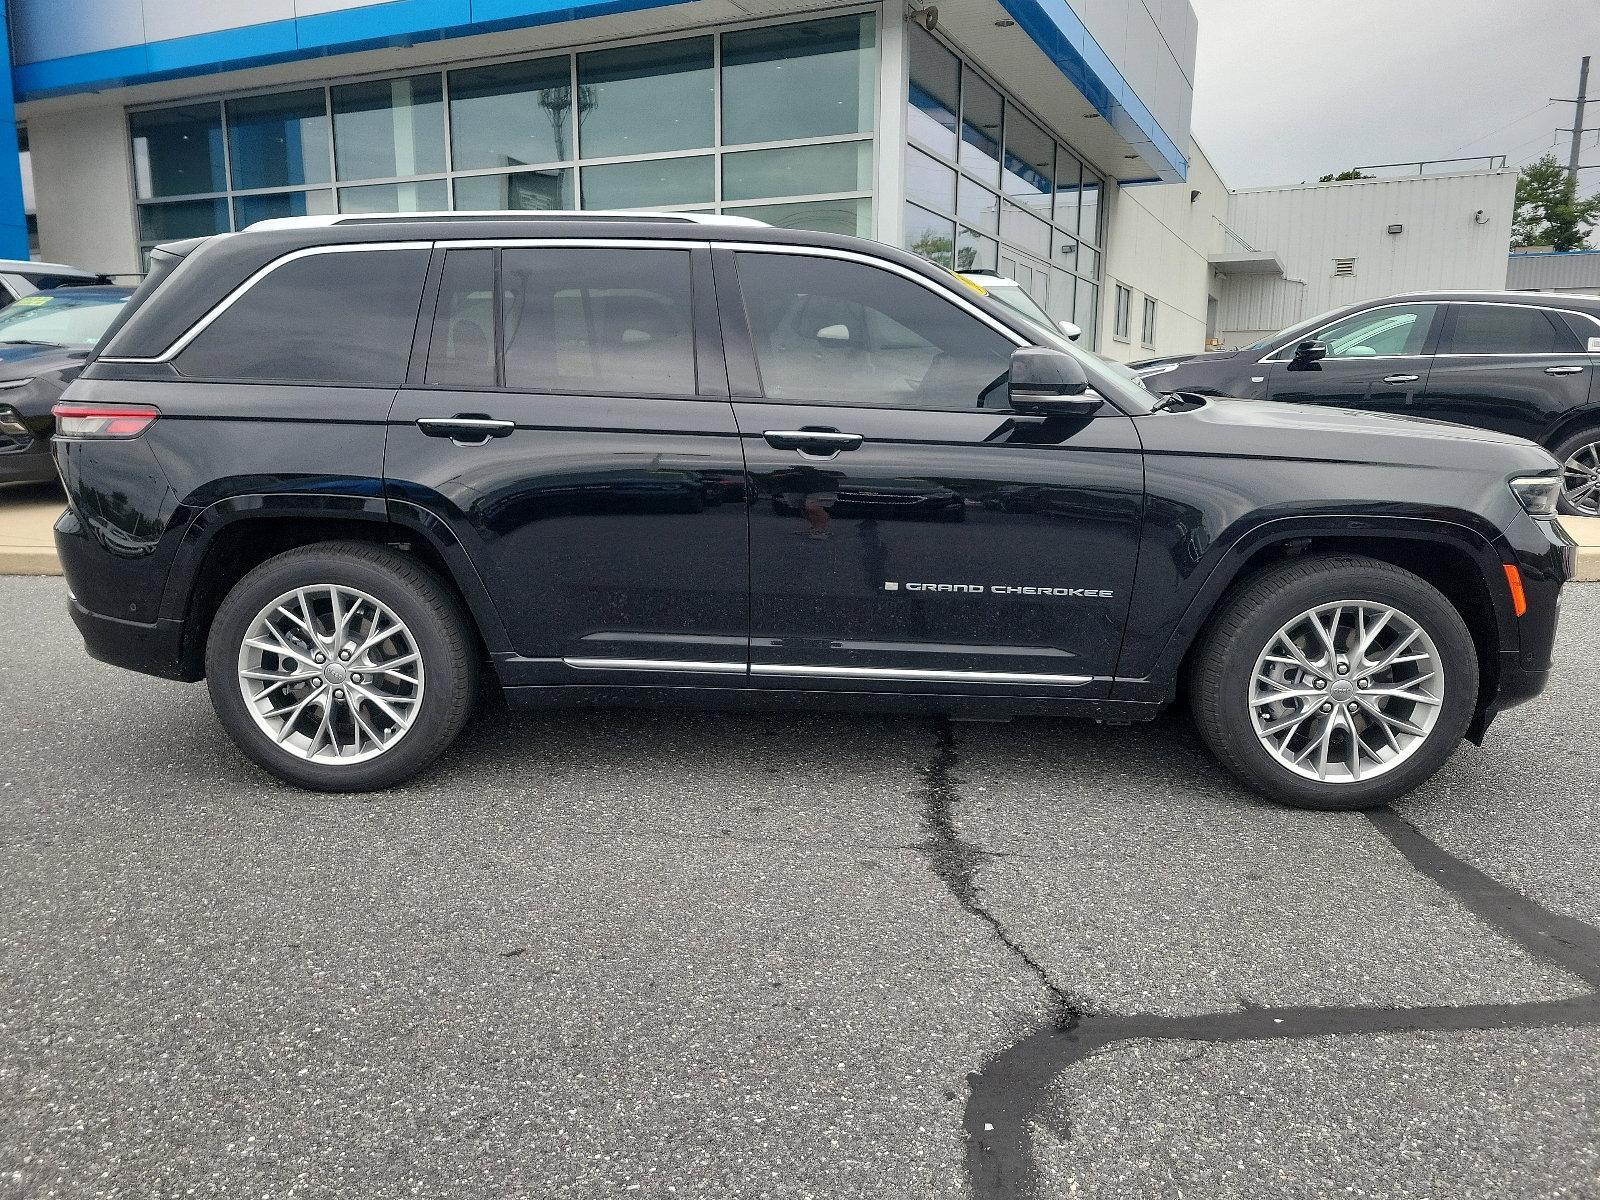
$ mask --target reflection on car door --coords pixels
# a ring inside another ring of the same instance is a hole
[[[425,507],[449,524],[493,596],[517,656],[501,672],[513,682],[662,682],[683,664],[696,673],[745,670],[747,638],[744,470],[718,346],[708,249],[644,244],[633,246],[515,246],[445,251],[424,368],[398,396],[390,428],[385,481],[391,500]]]
[[[1142,458],[1132,420],[1108,406],[1096,418],[1033,417],[1010,412],[1005,389],[1010,355],[1018,341],[915,274],[848,258],[762,250],[718,252],[715,262],[729,348],[729,372],[751,485],[751,664],[757,681],[773,687],[958,692],[989,688],[1103,697],[1114,672],[1129,600],[1142,511]]]
[[[1472,301],[1447,304],[1442,334],[1419,414],[1543,441],[1565,414],[1583,407],[1589,400],[1593,367],[1586,346],[1565,314],[1530,305]]]
[[[1406,414],[1414,411],[1427,382],[1437,306],[1431,303],[1388,304],[1350,315],[1303,339],[1321,342],[1328,350],[1325,358],[1312,362],[1294,362],[1294,344],[1275,353],[1268,365],[1268,398],[1272,400]]]

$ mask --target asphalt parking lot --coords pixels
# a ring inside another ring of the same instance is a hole
[[[212,720],[203,689],[144,679],[88,661],[66,616],[59,578],[0,578],[0,812],[5,882],[0,953],[0,1196],[868,1197],[1131,1196],[1590,1197],[1600,1195],[1600,689],[1600,587],[1569,591],[1558,682],[1538,703],[1512,713],[1392,816],[1320,815],[1276,809],[1239,791],[1178,717],[1131,729],[1052,721],[950,725],[925,719],[596,712],[520,715],[490,708],[440,767],[416,786],[374,798],[313,797],[271,783],[234,752]]]

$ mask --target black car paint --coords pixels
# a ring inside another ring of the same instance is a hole
[[[1327,314],[1321,325],[1399,302],[1437,305],[1425,342],[1416,355],[1294,361],[1294,347],[1315,337],[1315,332],[1284,331],[1255,348],[1145,360],[1132,364],[1150,390],[1334,406],[1441,420],[1516,435],[1550,448],[1578,429],[1600,428],[1600,354],[1585,351],[1588,336],[1600,337],[1600,325],[1588,326],[1587,317],[1600,321],[1600,300],[1584,296],[1519,293],[1431,292],[1367,301]],[[1526,306],[1562,312],[1576,339],[1579,351],[1531,355],[1440,355],[1439,348],[1459,304]],[[1571,373],[1550,373],[1552,368],[1579,368]]]
[[[1372,553],[1410,542],[1464,565],[1481,597],[1486,674],[1478,731],[1494,712],[1538,692],[1549,669],[1559,588],[1572,569],[1572,548],[1555,529],[1524,514],[1505,480],[1555,465],[1529,444],[1441,425],[1293,407],[1216,402],[1161,411],[1104,406],[1094,417],[1034,417],[1004,410],[926,412],[764,401],[743,319],[719,271],[720,306],[697,275],[701,395],[693,398],[571,397],[421,387],[418,355],[401,390],[180,382],[170,365],[94,362],[70,392],[74,401],[155,404],[162,416],[145,436],[119,443],[58,439],[55,453],[72,502],[56,531],[77,621],[93,656],[159,676],[199,679],[206,618],[226,553],[301,530],[412,545],[456,583],[499,678],[515,702],[812,705],[1002,714],[1069,710],[1118,720],[1149,717],[1174,696],[1183,655],[1227,588],[1256,561],[1313,543]],[[1087,678],[1072,685],[851,681],[847,669],[862,662]],[[303,245],[300,232],[231,238],[199,292],[219,297],[270,259]],[[419,223],[321,231],[329,240],[529,237],[529,223]],[[874,255],[950,288],[947,276],[906,253],[849,238],[718,228],[714,240],[803,243]],[[201,312],[187,291],[171,307],[153,303],[129,316],[118,344],[161,348]],[[862,448],[817,460],[771,446],[765,430],[827,427],[863,435]],[[486,412],[517,424],[509,435],[466,445],[422,434],[415,419]],[[839,497],[893,491],[895,518],[863,504],[833,507],[823,537],[813,537],[802,497],[830,486]],[[1511,611],[1503,565],[1520,566],[1531,608],[1520,620]],[[617,224],[551,226],[549,237],[619,237]],[[651,670],[599,670],[572,660],[659,660]],[[990,301],[979,306],[1028,341],[1028,323]],[[623,226],[627,238],[685,237],[684,228]],[[680,660],[726,665],[727,678],[673,669]],[[799,663],[843,676],[827,679],[778,670]],[[887,589],[888,583],[954,585],[948,590]],[[923,489],[926,512],[904,501]],[[744,675],[745,661],[776,673]],[[965,519],[949,520],[952,493]]]

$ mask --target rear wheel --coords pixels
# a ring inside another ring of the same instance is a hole
[[[1563,493],[1559,503],[1560,511],[1568,515],[1600,516],[1600,426],[1581,431],[1566,438],[1551,448],[1551,453],[1562,465]]]
[[[1374,808],[1414,789],[1438,770],[1464,735],[1475,707],[1479,680],[1476,650],[1461,615],[1442,594],[1416,575],[1375,559],[1330,556],[1280,564],[1261,573],[1236,593],[1215,619],[1197,651],[1190,677],[1190,702],[1198,727],[1220,761],[1248,784],[1272,798],[1297,807],[1331,810]]]
[[[226,597],[213,622],[207,650],[208,685],[215,710],[228,734],[245,754],[279,778],[315,790],[356,792],[385,788],[407,779],[432,762],[458,734],[470,710],[477,672],[464,616],[451,593],[426,569],[392,550],[360,543],[325,543],[280,554],[247,574]]]

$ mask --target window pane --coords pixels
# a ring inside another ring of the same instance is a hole
[[[1121,285],[1116,285],[1114,295],[1114,307],[1113,336],[1119,338],[1127,338],[1130,331],[1130,318],[1131,294],[1129,290]]]
[[[1048,258],[1051,250],[1052,231],[1050,226],[1009,201],[1001,206],[1001,238],[1042,258]]]
[[[874,91],[873,20],[865,16],[851,16],[726,33],[722,42],[723,142],[727,145],[869,132],[873,124]]]
[[[997,232],[999,224],[999,200],[997,194],[962,176],[958,185],[957,213],[963,221],[989,233]]]
[[[683,251],[580,249],[506,249],[502,258],[506,386],[537,391],[616,395],[643,394],[694,395],[696,384],[690,311],[690,255]]]
[[[1075,287],[1080,286],[1072,275],[1059,271],[1053,271],[1051,281],[1048,309],[1049,314],[1055,321],[1075,321]]]
[[[140,239],[145,242],[161,242],[209,235],[229,230],[227,200],[218,199],[139,205]]]
[[[1003,407],[1012,343],[950,302],[918,284],[877,268],[827,259],[759,253],[739,253],[738,270],[765,394],[768,398],[889,407],[959,409]]]
[[[1326,344],[1328,358],[1356,358],[1386,355],[1413,355],[1422,353],[1435,308],[1433,303],[1387,307],[1350,316],[1316,334],[1316,339]]]
[[[330,133],[324,93],[321,88],[291,93],[243,98],[227,102],[231,171],[234,188],[247,189],[325,183],[331,180]]]
[[[129,114],[132,142],[136,194],[139,199],[220,191],[226,188],[220,104],[209,103]]]
[[[1079,193],[1081,178],[1081,164],[1062,147],[1058,147],[1056,171],[1055,223],[1070,233],[1077,233],[1080,219],[1080,202]]]
[[[953,267],[954,239],[954,222],[912,205],[908,204],[905,211],[905,239],[907,247],[910,251],[942,266]]]
[[[709,156],[689,157],[587,167],[582,170],[583,207],[587,209],[631,209],[709,203],[714,200],[713,159]]]
[[[408,212],[431,212],[444,210],[447,206],[445,183],[441,180],[427,180],[407,183],[370,185],[339,189],[339,211],[346,214]]]
[[[1098,306],[1099,287],[1080,279],[1075,286],[1074,314],[1071,319],[1083,332],[1079,342],[1087,348],[1092,348],[1097,344]]]
[[[960,67],[957,58],[919,27],[908,25],[911,77],[907,118],[908,137],[949,159],[955,159],[957,148],[957,117]]]
[[[820,194],[869,190],[871,186],[871,142],[851,142],[834,144],[743,152],[724,155],[723,161],[723,199],[734,201],[801,194]]]
[[[1558,327],[1545,312],[1533,307],[1475,304],[1453,305],[1453,323],[1438,353],[1475,354],[1560,353],[1579,353],[1579,344],[1564,322]]]
[[[580,154],[586,158],[639,154],[710,147],[713,140],[713,55],[711,38],[695,38],[647,46],[636,46],[579,55]]]
[[[428,385],[459,387],[493,387],[496,382],[494,335],[494,251],[486,250],[451,250],[445,258],[433,319],[425,378]]]
[[[258,221],[284,217],[333,214],[336,210],[333,192],[327,189],[260,195],[240,196],[233,199],[235,228],[243,229]]]
[[[925,206],[947,212],[955,212],[956,172],[913,147],[908,147],[906,163],[906,190],[907,198]]]
[[[454,71],[450,73],[450,107],[453,168],[476,169],[551,162],[571,158],[572,93],[569,60],[564,57]]]
[[[342,180],[420,175],[444,170],[444,129],[440,77],[435,73],[404,78],[358,83],[332,89],[338,177]]]
[[[1156,302],[1148,297],[1144,300],[1141,330],[1141,343],[1146,346],[1152,346],[1155,338],[1156,316]]]
[[[316,254],[290,262],[269,273],[222,313],[175,359],[182,374],[204,379],[304,381],[393,388],[403,381],[411,347],[429,254],[425,249]]]
[[[962,142],[959,161],[962,168],[992,186],[998,186],[1000,175],[1000,142],[1002,115],[1001,95],[971,71],[963,68],[963,85]]]
[[[963,226],[958,229],[955,263],[957,271],[996,271],[998,262],[998,244],[994,239],[983,236]]]
[[[1007,114],[1005,133],[1006,144],[1002,188],[1006,195],[1046,220],[1050,219],[1054,186],[1054,140],[1040,128],[1013,108]]]
[[[455,181],[455,209],[468,211],[491,210],[571,210],[574,206],[572,170],[568,169],[547,169],[515,172],[495,175],[458,177]]]
[[[1101,180],[1085,169],[1079,195],[1079,203],[1080,213],[1078,231],[1080,238],[1095,245],[1100,245],[1099,215],[1100,209]]]
[[[727,207],[726,214],[750,217],[780,227],[867,237],[872,235],[872,200],[866,198],[838,200],[799,202],[781,204]]]

